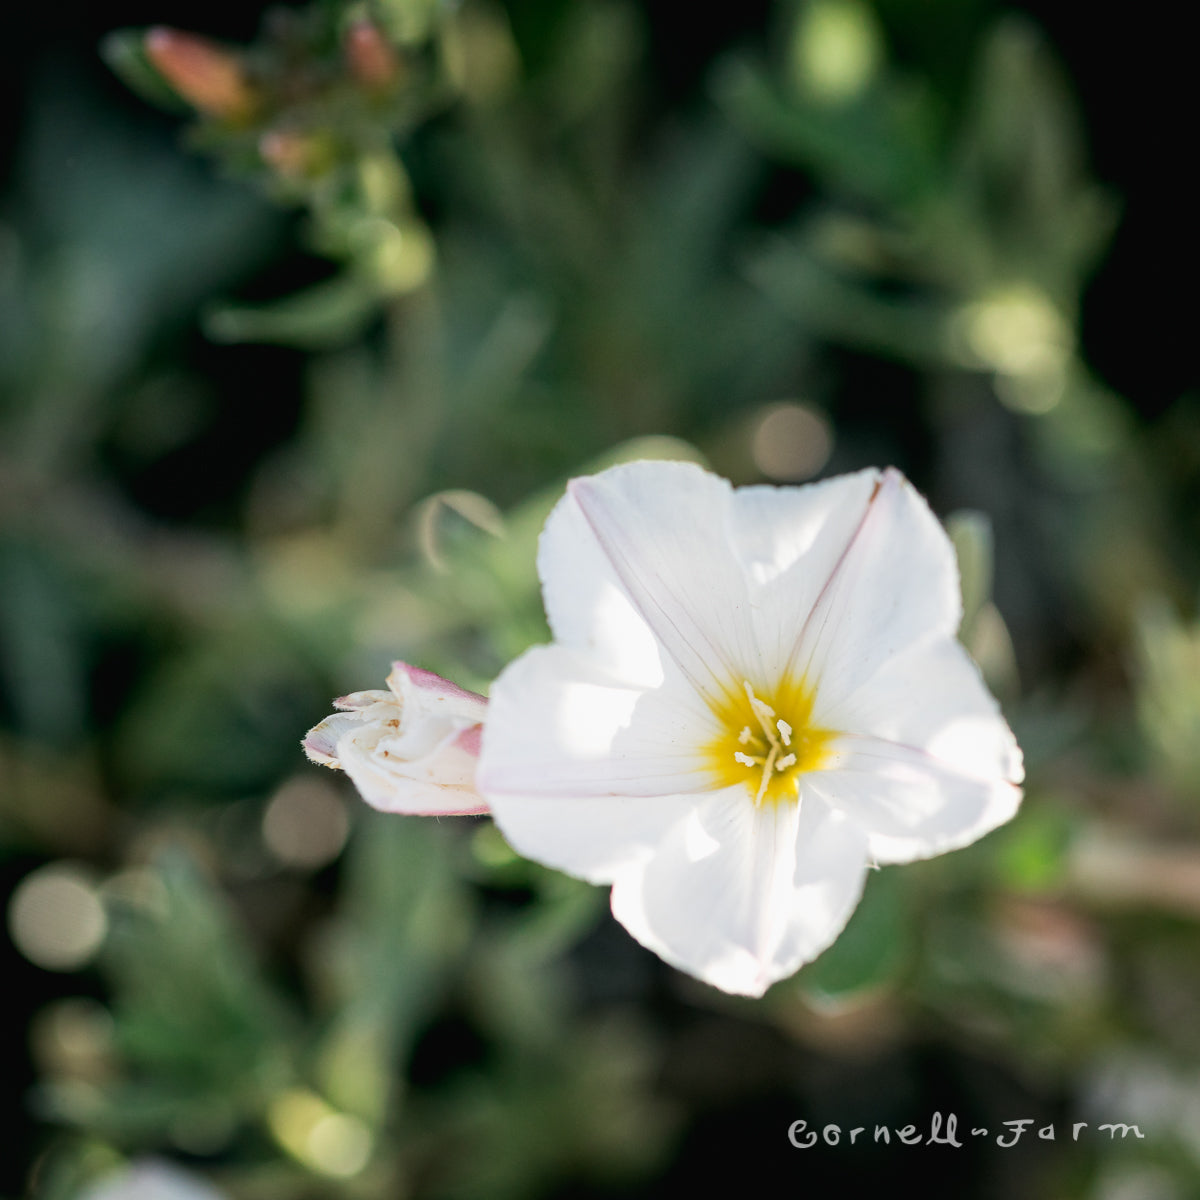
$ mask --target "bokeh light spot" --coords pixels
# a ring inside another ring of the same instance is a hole
[[[833,448],[833,430],[826,416],[811,405],[788,401],[769,406],[762,411],[752,432],[752,455],[756,466],[766,478],[782,481],[798,481],[814,477],[828,460]]]
[[[828,103],[844,103],[861,94],[877,74],[882,60],[881,38],[875,17],[868,6],[855,0],[811,0],[801,10],[792,44],[792,68],[799,89],[817,100]]]
[[[1010,407],[1033,414],[1046,413],[1058,403],[1065,391],[1067,368],[1074,349],[1072,332],[1056,306],[1043,292],[1026,284],[999,289],[962,308],[956,317],[955,333],[966,365],[989,369],[997,373],[997,395]]]
[[[14,945],[29,961],[48,970],[75,971],[87,965],[101,946],[107,930],[105,911],[91,879],[79,868],[68,863],[53,863],[36,870],[24,878],[11,896],[8,912],[8,928]]]
[[[58,1000],[41,1009],[30,1026],[30,1042],[35,1060],[44,1073],[56,1078],[74,1078],[93,1080],[105,1077],[110,1070],[114,1023],[109,1010],[92,998],[75,996]]]
[[[283,864],[299,868],[316,869],[335,859],[345,844],[349,830],[349,821],[345,804],[335,789],[319,779],[293,779],[283,785],[270,802],[263,816],[262,837],[269,851]]]
[[[336,1110],[317,1094],[302,1088],[293,1088],[278,1095],[269,1106],[268,1123],[279,1144],[303,1164],[313,1170],[331,1177],[348,1178],[359,1173],[368,1163],[372,1146],[370,1130],[360,1119]]]

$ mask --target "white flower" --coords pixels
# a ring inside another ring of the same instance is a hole
[[[307,733],[303,746],[311,761],[346,771],[366,802],[383,811],[417,814],[475,814],[488,812],[488,806],[475,789],[474,779],[487,700],[432,673],[397,661],[387,680],[388,689],[357,692],[333,701],[340,712],[329,716]]]
[[[962,612],[953,546],[925,503],[898,472],[870,470],[801,488],[739,488],[689,464],[640,461],[572,482],[541,534],[539,569],[555,644],[532,649],[509,666],[493,685],[477,781],[503,833],[520,853],[596,883],[612,883],[612,912],[639,941],[670,963],[726,991],[757,995],[829,946],[859,900],[868,865],[914,860],[965,845],[1012,816],[1020,800],[1021,753],[971,660],[954,637]]]

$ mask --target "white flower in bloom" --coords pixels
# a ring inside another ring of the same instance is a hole
[[[477,780],[503,833],[520,853],[596,883],[612,883],[612,912],[640,942],[672,964],[726,991],[756,995],[818,954],[841,931],[859,898],[868,865],[914,860],[965,845],[1012,816],[1020,800],[1021,752],[955,633],[962,614],[953,546],[925,503],[898,472],[870,470],[804,487],[739,489],[691,464],[640,461],[572,482],[541,535],[539,570],[555,644],[532,649],[509,666],[493,685]]]
[[[487,700],[432,673],[397,661],[387,680],[388,689],[357,692],[333,701],[339,710],[309,731],[303,745],[310,760],[345,771],[368,804],[385,811],[415,814],[479,814],[489,809],[474,787],[475,770],[480,748],[481,724],[487,714]]]

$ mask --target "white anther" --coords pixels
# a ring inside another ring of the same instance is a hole
[[[762,757],[754,757],[740,751],[734,753],[734,760],[746,766],[752,767],[763,762]]]
[[[776,721],[776,725],[782,740],[784,746],[790,746],[793,729],[787,721],[780,719]]]
[[[752,741],[753,735],[749,726],[744,726],[739,736],[738,740],[740,744],[745,745]]]
[[[791,753],[778,760],[775,764],[776,771],[783,771],[792,766],[796,763],[797,759],[796,755]]]

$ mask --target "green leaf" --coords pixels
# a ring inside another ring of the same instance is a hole
[[[353,273],[345,272],[326,281],[272,303],[254,306],[227,303],[210,307],[203,316],[204,328],[209,337],[218,342],[276,344],[314,350],[335,348],[359,336],[379,313],[379,296]]]
[[[991,596],[994,551],[991,521],[983,512],[963,510],[952,514],[947,518],[946,527],[956,552],[961,580],[963,605],[961,635],[964,641],[968,640],[972,626],[980,610]]]
[[[895,868],[869,875],[862,900],[839,938],[812,963],[804,968],[799,977],[801,990],[818,1006],[849,1002],[860,994],[885,986],[895,978],[911,951],[911,935],[902,880]]]

